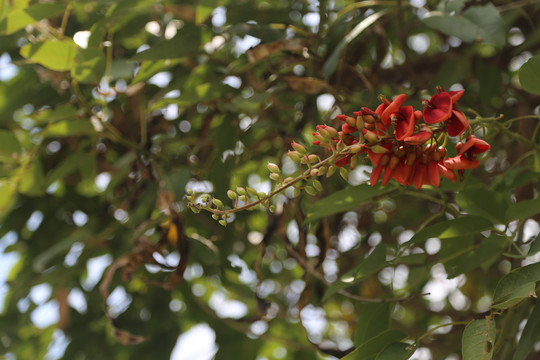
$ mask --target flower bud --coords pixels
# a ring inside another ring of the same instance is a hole
[[[298,151],[288,151],[287,155],[288,155],[291,160],[296,163],[297,163],[301,162],[302,156]]]
[[[294,180],[294,178],[290,177],[288,177],[284,179],[284,183],[288,183]]]
[[[388,152],[388,149],[380,145],[375,145],[370,147],[370,150],[374,152],[374,153],[383,154]]]
[[[237,186],[236,191],[239,195],[246,195],[246,190],[242,187],[238,187]]]
[[[212,217],[214,220],[218,220],[219,219],[219,215],[217,214],[213,214]]]
[[[355,154],[361,151],[363,147],[362,144],[358,143],[354,143],[356,144],[351,145],[349,151],[350,149],[350,152]]]
[[[278,165],[273,163],[268,163],[267,168],[273,173],[280,173],[280,169]]]
[[[327,167],[323,166],[319,168],[317,172],[317,176],[321,176],[326,174],[327,170]]]
[[[336,169],[337,168],[333,166],[329,166],[327,171],[326,173],[326,177],[329,178],[335,173]]]
[[[399,158],[396,156],[392,156],[389,161],[389,163],[388,165],[390,169],[394,169],[398,164],[399,162]]]
[[[376,134],[372,131],[368,131],[364,134],[364,138],[370,143],[374,143],[378,141],[378,138]]]
[[[379,162],[378,166],[379,165],[381,166],[385,166],[389,163],[390,157],[388,154],[383,155],[380,159]]]
[[[310,154],[309,156],[308,154],[308,158],[309,162],[313,164],[313,163],[317,163],[319,161],[319,157],[318,156],[314,154]]]
[[[274,181],[279,181],[280,177],[281,176],[277,173],[271,173],[269,176],[270,179]]]
[[[356,119],[355,119],[352,117],[348,116],[345,121],[350,127],[356,128]]]
[[[216,198],[213,198],[212,201],[215,206],[219,207],[223,207],[223,205],[222,201]]]
[[[328,125],[325,129],[331,136],[332,137],[338,137],[339,135],[338,131],[333,127],[329,126]]]
[[[219,224],[225,227],[226,225],[227,227],[227,221],[225,220],[219,220]]]
[[[319,175],[319,169],[314,169],[316,168],[312,169],[311,168],[310,175],[315,177]]]
[[[304,189],[308,194],[313,196],[316,195],[317,195],[317,191],[311,186],[305,186]]]
[[[319,127],[318,132],[325,140],[330,140],[332,136],[331,135],[329,131],[325,128],[320,128]]]
[[[302,145],[298,143],[294,142],[292,142],[291,145],[293,148],[301,154],[307,154],[307,149]]]
[[[358,164],[358,156],[354,156],[352,157],[351,157],[350,161],[350,165],[351,169],[357,168],[356,167]]]
[[[313,187],[319,192],[322,192],[323,191],[323,187],[320,181],[316,180],[313,180],[312,183]]]
[[[365,123],[369,124],[373,124],[375,123],[375,119],[373,115],[364,115],[363,118],[365,122]]]
[[[257,195],[257,191],[254,189],[250,187],[246,187],[246,189],[248,193],[249,194],[253,196],[256,196]]]
[[[237,199],[238,195],[237,193],[231,190],[228,190],[227,192],[227,196],[232,200],[233,200]]]
[[[258,192],[257,195],[257,197],[261,198],[265,198],[267,195],[266,193],[262,192]]]
[[[357,116],[355,127],[359,130],[357,131],[362,131],[362,130],[364,127],[364,118],[361,116]]]
[[[345,167],[341,167],[343,168],[340,168],[340,176],[346,181],[348,181],[348,172],[346,168]]]

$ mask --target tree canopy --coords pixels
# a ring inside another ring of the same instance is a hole
[[[536,284],[540,279],[540,136],[540,1],[415,0],[8,0],[0,2],[0,353],[7,359],[169,359],[179,337],[201,323],[215,335],[215,346],[206,357],[218,359],[532,359],[538,356],[540,313]]]

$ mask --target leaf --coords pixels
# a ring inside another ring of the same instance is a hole
[[[381,187],[373,187],[367,184],[362,184],[357,186],[351,187],[338,191],[327,197],[316,202],[307,209],[306,222],[311,222],[318,219],[346,211],[357,207],[372,200],[375,197],[384,195],[392,191]]]
[[[377,355],[376,360],[405,360],[410,358],[414,352],[414,346],[412,345],[400,342],[394,342],[387,346],[382,352]]]
[[[72,77],[77,81],[81,83],[87,83],[94,84],[99,82],[105,72],[106,60],[102,50],[95,48],[88,48],[86,49],[80,49],[75,57],[75,66],[71,70]]]
[[[462,348],[463,360],[487,360],[492,359],[495,341],[496,331],[495,320],[489,317],[486,319],[471,321],[465,328],[462,339]]]
[[[19,186],[18,189],[19,193],[24,194],[30,196],[40,196],[44,194],[46,189],[46,185],[45,180],[43,167],[41,162],[38,158],[34,158],[28,166],[20,176]]]
[[[527,254],[527,256],[532,256],[540,252],[540,234],[538,234],[535,239],[532,243]]]
[[[328,87],[328,84],[324,81],[320,79],[312,77],[285,76],[283,78],[291,89],[296,92],[310,94],[317,94],[319,93]]]
[[[43,3],[41,4],[36,4],[28,7],[15,9],[0,21],[0,34],[10,34],[22,29],[26,26],[35,23],[40,20],[54,16],[63,13],[66,8],[64,4]]]
[[[45,131],[45,136],[51,137],[56,136],[76,136],[92,134],[94,133],[94,129],[90,121],[81,119],[75,119],[71,120],[65,120],[59,121],[47,127]]]
[[[159,42],[150,48],[137,54],[132,57],[132,60],[140,61],[151,60],[158,60],[179,58],[196,55],[198,53],[201,40],[201,28],[189,22],[185,22],[184,26],[172,39]]]
[[[428,256],[424,253],[415,253],[417,254],[413,254],[400,257],[396,258],[392,261],[395,264],[418,265],[420,265],[425,264],[427,257]]]
[[[45,123],[52,122],[60,120],[71,119],[78,116],[77,112],[78,112],[77,108],[70,104],[62,104],[53,109],[47,109],[36,112],[30,117],[40,125]]]
[[[15,204],[17,198],[16,185],[15,181],[11,179],[7,178],[8,179],[2,178],[0,181],[0,221],[8,214],[11,209]]]
[[[356,266],[345,274],[327,289],[323,297],[323,302],[340,290],[351,286],[360,282],[364,278],[380,270],[386,263],[386,248],[384,244],[379,244],[367,258],[362,261]]]
[[[484,187],[469,187],[460,191],[456,196],[457,203],[467,214],[480,216],[490,221],[495,224],[501,224],[506,223],[505,209],[509,206],[509,196],[503,192],[491,190]]]
[[[496,236],[492,236],[484,239],[478,248],[473,251],[469,251],[461,255],[451,264],[444,264],[448,272],[448,279],[453,278],[461,274],[483,265],[487,263],[491,263],[496,260],[505,249],[507,244],[506,237]]]
[[[368,303],[364,305],[359,314],[356,329],[354,335],[354,344],[359,345],[363,344],[363,343],[389,328],[390,310],[390,303],[386,302],[387,303]]]
[[[132,81],[131,85],[147,80],[154,75],[159,72],[164,71],[169,68],[181,62],[181,60],[177,59],[165,59],[167,60],[149,61],[145,61],[140,64],[140,67],[136,75]]]
[[[457,237],[474,234],[493,228],[493,224],[484,218],[477,216],[464,216],[462,217],[448,220],[431,225],[424,228],[415,234],[407,243],[418,243],[434,237],[441,239]]]
[[[338,66],[339,60],[343,51],[347,45],[355,39],[365,30],[379,19],[390,11],[389,9],[386,9],[370,15],[364,19],[359,23],[340,41],[326,61],[323,67],[323,78],[327,79],[331,76]]]
[[[73,41],[67,40],[63,41],[51,40],[47,40],[43,42],[35,44],[27,44],[20,49],[20,53],[23,57],[28,59],[52,70],[59,71],[69,71],[75,64],[75,57],[77,53],[77,47]]]
[[[305,48],[309,46],[309,43],[306,39],[295,38],[291,39],[284,39],[268,43],[260,44],[251,49],[247,51],[247,55],[249,62],[253,63],[264,59],[277,52],[288,51],[297,52],[301,52]]]
[[[525,360],[530,353],[534,348],[535,344],[540,338],[540,303],[538,300],[529,316],[520,338],[512,360]]]
[[[523,90],[536,95],[540,95],[540,54],[532,57],[520,67],[518,74],[520,83]]]
[[[466,42],[471,42],[477,40],[482,40],[499,48],[504,47],[505,39],[504,25],[500,15],[492,3],[481,6],[471,6],[461,15],[451,15],[436,11],[428,13],[426,17],[424,17],[423,22],[430,27],[449,35],[457,37]]]
[[[530,291],[532,287],[532,293],[534,294],[535,283],[540,280],[540,263],[536,263],[528,265],[513,270],[501,278],[496,287],[493,298],[493,304],[499,304],[516,298],[520,301],[525,297],[532,295]]]
[[[385,347],[406,337],[406,334],[399,330],[393,329],[389,329],[372,338],[359,346],[352,352],[341,359],[344,360],[360,360],[369,359],[374,356],[385,348]]]
[[[214,82],[212,83],[206,83],[194,86],[191,90],[187,89],[183,91],[179,98],[175,99],[162,99],[169,103],[177,104],[180,106],[188,106],[207,101],[212,101],[218,99],[223,99],[232,94],[236,93],[237,90],[228,85],[222,84],[218,82]],[[162,102],[156,102],[151,109],[162,107]]]
[[[540,213],[540,197],[535,199],[527,200],[523,201],[509,205],[506,211],[506,218],[507,222],[520,219],[526,219]]]
[[[16,136],[12,132],[5,130],[0,130],[0,162],[4,161],[9,162],[16,160],[18,154],[21,150],[21,146]]]

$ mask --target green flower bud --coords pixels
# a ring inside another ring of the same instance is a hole
[[[354,143],[356,144],[351,145],[349,150],[350,152],[355,154],[361,151],[362,149],[362,144],[358,143]]]
[[[314,187],[310,186],[306,186],[304,189],[308,194],[313,196],[318,194],[317,193],[317,192]]]
[[[270,179],[274,181],[279,181],[280,179],[280,175],[277,173],[271,173],[269,176]]]
[[[301,154],[307,154],[307,149],[302,145],[298,143],[294,142],[292,142],[291,145],[295,150]]]
[[[320,181],[316,180],[313,180],[312,183],[313,187],[319,192],[322,192],[323,191],[323,187]]]
[[[318,171],[317,176],[321,176],[325,174],[326,174],[327,170],[327,167],[323,166],[319,168]]]
[[[225,220],[219,220],[219,224],[225,227],[226,225],[227,227],[227,221]]]
[[[216,198],[213,198],[212,201],[215,206],[219,207],[223,207],[223,205],[222,201]]]
[[[236,191],[239,195],[246,195],[246,190],[242,187],[238,187],[237,186]]]
[[[272,213],[274,213],[276,210],[276,205],[272,205],[269,207],[269,211]]]
[[[287,155],[288,155],[291,160],[296,163],[302,162],[301,161],[302,159],[302,155],[297,151],[288,151]]]
[[[219,219],[219,215],[217,214],[213,214],[212,217],[214,220],[218,220]]]
[[[229,190],[227,191],[227,195],[231,200],[235,200],[238,196],[239,195],[235,192],[231,190]]]
[[[261,199],[266,197],[267,195],[266,193],[262,192],[258,192],[257,195],[260,199],[261,197]]]
[[[374,152],[374,153],[383,154],[388,152],[388,149],[380,145],[375,145],[370,147],[370,150]]]
[[[278,165],[273,163],[268,163],[267,168],[273,173],[280,173],[280,169]]]
[[[257,191],[254,189],[250,187],[246,187],[246,189],[248,193],[249,194],[253,196],[256,196],[257,195]]]
[[[318,160],[320,160],[318,156],[314,154],[310,154],[309,156],[308,154],[308,159],[310,163],[316,163],[320,161]]]
[[[311,169],[310,174],[311,176],[315,176],[314,177],[319,175],[319,169]]]
[[[348,171],[345,167],[341,167],[343,168],[340,168],[340,174],[343,179],[347,181],[348,181]]]
[[[333,166],[329,166],[327,171],[326,173],[326,177],[329,178],[335,173],[336,169],[337,168]]]

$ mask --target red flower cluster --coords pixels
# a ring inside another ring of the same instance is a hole
[[[341,156],[334,164],[337,168],[349,165],[352,169],[357,164],[357,154],[366,153],[374,166],[369,182],[374,186],[382,176],[382,185],[386,185],[391,178],[403,185],[413,185],[418,188],[425,184],[439,187],[442,176],[456,183],[457,177],[454,170],[458,171],[461,180],[464,170],[479,167],[479,161],[475,156],[491,148],[488,143],[472,135],[468,136],[465,143],[459,142],[456,146],[458,156],[446,159],[447,151],[445,147],[447,136],[459,136],[467,130],[469,124],[464,114],[458,110],[457,103],[465,90],[446,92],[439,86],[437,94],[423,102],[424,111],[414,110],[411,105],[402,106],[406,99],[406,94],[398,95],[393,101],[380,97],[382,102],[374,112],[366,107],[354,113],[355,117],[340,115],[336,117],[343,122],[340,131],[325,125],[317,126],[317,132],[313,133],[317,140],[313,143],[321,146],[339,149],[340,144],[350,146],[351,152]],[[444,138],[444,143],[440,146],[439,141]]]

